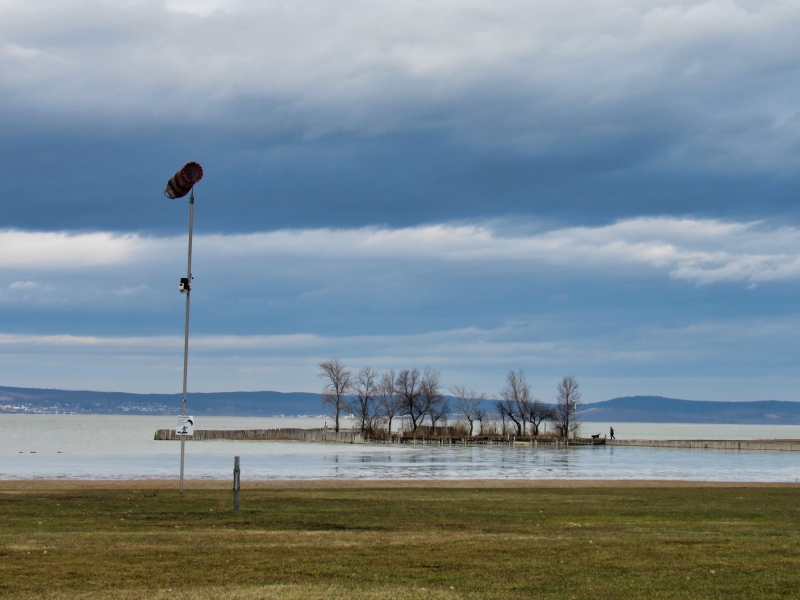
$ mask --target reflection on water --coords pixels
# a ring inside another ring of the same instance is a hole
[[[242,479],[305,479],[322,478],[375,479],[673,479],[723,481],[797,481],[800,476],[800,453],[756,452],[619,447],[532,448],[528,446],[403,446],[319,444],[288,442],[215,442],[188,442],[185,473],[191,478],[231,478],[234,454],[241,456]],[[172,424],[163,417],[142,417],[69,415],[0,415],[0,478],[102,478],[177,477],[179,462],[179,443],[152,440],[154,429]],[[236,426],[264,426],[252,422],[238,418]],[[219,428],[235,428],[222,418],[215,418]],[[269,426],[292,426],[291,420],[285,419]],[[713,435],[715,426],[702,426]]]
[[[370,479],[672,479],[719,481],[797,481],[800,476],[800,453],[739,452],[623,447],[540,448],[496,446],[458,447],[400,447],[384,448],[314,444],[265,442],[261,443],[223,444],[213,452],[207,452],[198,444],[187,444],[186,475],[191,478],[227,478],[231,476],[234,455],[241,456],[242,479],[310,479],[325,478]],[[173,443],[171,453],[133,455],[120,454],[106,455],[22,454],[4,456],[0,468],[0,478],[40,478],[49,477],[101,478],[176,477],[178,468],[178,443]]]

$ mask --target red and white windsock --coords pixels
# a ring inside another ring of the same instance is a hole
[[[189,162],[174,175],[168,182],[164,193],[167,198],[174,199],[180,198],[189,193],[195,183],[199,182],[203,176],[203,169],[197,162]]]

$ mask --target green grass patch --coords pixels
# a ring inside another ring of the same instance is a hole
[[[230,490],[190,490],[182,497],[172,491],[145,489],[93,489],[0,493],[0,595],[17,598],[599,598],[796,598],[800,593],[800,489],[791,487],[683,487],[489,488],[313,487],[243,490],[241,511],[233,514]]]

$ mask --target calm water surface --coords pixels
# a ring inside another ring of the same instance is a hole
[[[451,447],[319,444],[288,442],[187,442],[186,475],[191,478],[230,478],[234,454],[241,456],[244,479],[305,479],[328,478],[367,479],[678,479],[708,481],[796,481],[800,480],[800,453],[748,452],[611,447],[541,448],[499,446]],[[154,430],[175,425],[172,417],[85,415],[0,415],[0,478],[106,478],[177,477],[179,462],[179,442],[153,441]],[[771,426],[644,424],[614,424],[618,438],[661,439],[800,439],[800,426]],[[203,417],[197,428],[212,429],[296,427],[321,427],[323,419]],[[609,424],[586,423],[584,433],[608,432]]]

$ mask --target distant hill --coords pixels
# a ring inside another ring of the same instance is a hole
[[[635,396],[618,398],[591,404],[585,404],[579,412],[581,420],[589,422],[644,422],[754,424],[800,424],[800,402],[776,401],[772,400],[764,401],[728,402],[682,400],[655,396]]]
[[[618,398],[585,405],[580,410],[580,420],[588,422],[657,422],[690,423],[770,424],[800,424],[800,402],[770,401],[735,402],[692,401],[653,396],[636,396]],[[147,394],[4,387],[0,386],[0,413],[71,413],[94,414],[179,414],[181,406],[181,394]],[[307,416],[324,414],[319,394],[299,392],[285,393],[270,391],[248,392],[189,393],[189,413],[195,415],[240,416]],[[487,402],[486,409],[492,410],[491,402]]]
[[[72,413],[95,414],[180,414],[182,394],[139,394],[116,392],[74,391],[51,389],[0,387],[0,413]],[[249,392],[194,393],[188,395],[189,411],[192,415],[245,416],[274,416],[319,415],[323,413],[319,394],[298,392],[288,393],[269,391]]]

